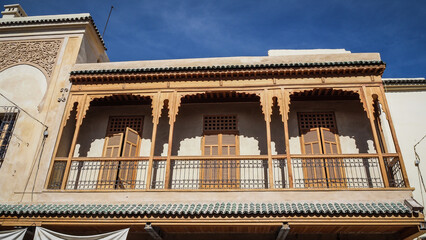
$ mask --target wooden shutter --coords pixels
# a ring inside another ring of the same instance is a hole
[[[118,158],[123,157],[137,157],[140,144],[140,136],[142,132],[143,120],[143,116],[118,116],[116,117],[110,117],[107,129],[107,134],[104,147],[103,157]],[[117,161],[111,160],[101,161],[101,165],[98,180],[98,189],[110,189],[119,188],[126,189],[135,187],[135,182],[137,171],[137,161],[120,161],[117,159]]]
[[[328,183],[329,187],[345,187],[346,185],[345,179],[344,160],[336,158],[331,159],[324,159],[328,178]],[[325,128],[321,127],[321,132],[323,148],[324,154],[339,154],[340,152],[338,141],[338,135],[334,133],[336,131],[329,128]]]
[[[321,138],[319,128],[313,128],[308,130],[304,130],[302,134],[303,148],[305,154],[315,155],[318,154],[322,154],[321,142]]]
[[[103,157],[120,157],[121,153],[122,144],[123,138],[124,133],[114,133],[116,134],[112,134],[106,137],[104,146]]]
[[[137,156],[137,152],[140,139],[138,132],[128,127],[127,126],[124,142],[124,146],[123,150],[122,157],[135,157]]]
[[[205,135],[203,140],[204,142],[203,151],[205,156],[218,156],[219,154],[219,135],[217,134],[213,134],[215,135]]]
[[[133,189],[135,186],[135,182],[137,171],[137,167],[138,161],[120,161],[117,188],[128,189]],[[126,129],[126,135],[125,135],[123,151],[122,156],[125,157],[137,157],[137,151],[140,139],[138,132],[128,127]]]
[[[204,134],[202,148],[203,156],[234,156],[239,154],[237,119],[236,115],[211,115],[207,116],[204,116]],[[206,160],[201,162],[201,170],[200,174],[201,181],[200,188],[207,188],[212,189],[219,188],[239,188],[240,168],[239,169],[240,164],[239,160]]]
[[[329,112],[327,113],[298,113],[299,128],[301,135],[302,150],[304,154],[312,155],[325,154],[339,154],[340,150],[336,124],[334,114],[335,113]],[[305,182],[306,187],[339,187],[345,185],[345,173],[342,159],[330,159],[314,158],[312,159],[303,159]]]
[[[100,168],[97,188],[100,189],[115,189],[116,183],[119,164],[119,161],[114,161],[108,160],[110,161],[101,161],[100,164]]]
[[[326,187],[326,182],[325,180],[326,176],[324,167],[324,163],[322,159],[313,158],[311,159],[302,159],[303,163],[304,169],[303,168],[305,179],[305,187]],[[308,130],[305,130],[302,135],[303,149],[305,154],[314,155],[322,154],[320,130],[319,128],[312,128]]]

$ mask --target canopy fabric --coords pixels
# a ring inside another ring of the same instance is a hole
[[[46,229],[41,227],[37,227],[35,233],[34,240],[78,240],[82,239],[89,240],[126,240],[129,230],[129,228],[112,232],[108,233],[86,236],[77,236],[64,234],[52,231],[53,230]]]
[[[0,231],[0,239],[3,240],[22,240],[24,237],[27,230],[28,229],[18,229],[16,230]]]

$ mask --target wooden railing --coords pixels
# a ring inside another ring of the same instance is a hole
[[[286,155],[272,156],[272,172],[268,168],[268,156],[226,156],[222,157],[174,156],[170,157],[170,166],[167,165],[167,157],[155,157],[150,168],[148,157],[125,158],[72,158],[68,173],[65,175],[67,160],[59,158],[55,159],[48,185],[48,189],[61,189],[61,185],[64,190],[145,190],[148,185],[150,190],[165,189],[168,185],[170,190],[185,189],[200,190],[227,189],[277,189],[304,188],[308,189],[331,188],[337,189],[364,188],[401,187],[406,187],[403,177],[400,162],[397,154],[389,154],[383,155],[383,165],[377,154],[314,155],[308,155],[292,154],[288,160]],[[149,171],[151,171],[151,179],[147,180]],[[388,179],[389,183],[385,184],[383,179]],[[166,178],[171,182],[166,184]]]

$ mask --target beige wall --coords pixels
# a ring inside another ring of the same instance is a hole
[[[259,102],[248,102],[244,103],[204,103],[200,104],[192,103],[181,105],[174,128],[172,154],[176,156],[202,156],[201,149],[203,130],[203,115],[220,114],[236,114],[238,118],[240,149],[240,155],[267,155],[265,122]],[[376,153],[374,146],[370,123],[359,101],[355,100],[347,100],[345,101],[294,101],[291,106],[289,126],[291,154],[300,154],[301,150],[297,118],[297,112],[335,112],[341,147],[343,154]],[[74,157],[101,157],[103,148],[109,116],[144,115],[144,124],[142,142],[139,156],[149,156],[149,151],[151,146],[152,126],[151,107],[147,106],[117,106],[91,107],[82,125],[74,154]],[[271,123],[272,141],[272,154],[284,154],[284,134],[282,121],[278,111],[274,111]],[[160,134],[169,131],[167,117],[158,127],[156,156],[163,156],[167,155],[168,134]]]
[[[76,26],[72,31],[65,25],[58,34],[55,30],[47,31],[35,27],[30,30],[23,30],[18,34],[2,31],[0,38],[0,43],[9,43],[15,46],[28,46],[28,53],[10,52],[10,56],[20,59],[22,63],[15,64],[13,60],[8,60],[4,65],[0,66],[0,92],[21,108],[4,162],[0,170],[0,183],[8,183],[0,186],[0,202],[19,201],[30,202],[34,196],[41,192],[44,188],[52,157],[66,102],[59,102],[58,98],[65,97],[66,100],[69,92],[62,94],[61,89],[70,88],[69,74],[76,61],[85,31],[76,31]],[[59,47],[47,49],[48,58],[38,58],[37,51],[44,51],[40,47],[45,42],[57,42]],[[46,128],[32,117],[40,121],[48,127],[48,136],[44,141],[43,133]],[[13,105],[4,98],[0,96],[0,106]],[[80,24],[85,29],[84,24]]]
[[[173,141],[172,155],[177,155],[181,156],[190,155],[201,155],[201,141],[203,133],[203,115],[222,114],[236,114],[238,119],[238,124],[240,148],[240,155],[267,155],[266,140],[266,128],[264,119],[259,102],[249,102],[245,103],[214,103],[192,104],[182,104],[175,125],[175,129]]]
[[[376,153],[371,130],[371,126],[367,117],[359,100],[344,100],[340,101],[294,101],[290,104],[289,123],[290,149],[290,153],[295,154],[301,154],[301,146],[300,142],[297,115],[298,112],[334,112],[341,146],[342,154],[372,153]]]
[[[102,157],[102,153],[104,145],[105,138],[108,122],[110,116],[132,116],[139,115],[144,116],[141,145],[139,156],[149,156],[151,146],[152,128],[151,105],[142,105],[140,106],[95,106],[90,108],[81,126],[76,148],[74,153],[74,157]]]
[[[426,206],[426,193],[422,189],[419,178],[419,169],[422,173],[424,179],[426,176],[426,138],[417,146],[417,152],[421,160],[419,168],[415,166],[415,162],[414,145],[426,135],[426,113],[424,104],[426,103],[426,91],[415,91],[414,87],[412,91],[397,92],[391,91],[386,93],[392,118],[404,161],[410,183],[410,186],[415,188],[413,195],[416,200],[424,206]]]

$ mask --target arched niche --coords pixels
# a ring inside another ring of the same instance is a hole
[[[30,112],[35,113],[39,111],[38,107],[44,99],[47,89],[47,80],[45,74],[37,68],[30,65],[25,64],[21,65],[16,65],[8,68],[0,72],[0,89],[1,93],[14,102],[20,107]],[[11,105],[4,98],[0,98],[0,105]]]

